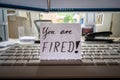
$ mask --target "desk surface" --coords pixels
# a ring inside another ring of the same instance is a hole
[[[0,66],[0,78],[102,78],[100,77],[104,78],[107,77],[105,78],[110,78],[119,77],[120,79],[120,66],[111,66],[113,67],[107,66],[108,67],[102,66]]]

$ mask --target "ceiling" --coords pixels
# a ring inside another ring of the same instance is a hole
[[[60,11],[120,11],[120,0],[0,0],[0,7],[5,8],[20,9],[28,10],[37,11],[49,12]]]

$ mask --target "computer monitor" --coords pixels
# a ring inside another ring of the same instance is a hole
[[[15,45],[10,47],[6,50],[4,52],[0,52],[0,78],[55,78],[92,78],[90,77],[99,78],[103,78],[120,77],[120,44],[118,43],[106,43],[98,41],[99,42],[92,41],[86,42],[88,41],[82,41],[82,45],[81,50],[82,59],[80,60],[66,60],[68,59],[60,60],[40,60],[40,51],[39,53],[40,48],[40,44],[30,45]],[[82,17],[82,26],[86,28],[90,28],[92,25],[93,31],[88,33],[96,32],[111,31],[113,33],[111,37],[118,37],[119,39],[119,22],[120,0],[68,0],[35,0],[35,2],[33,2],[33,0],[21,0],[1,0],[0,4],[2,7],[9,8],[21,9],[38,11],[38,13],[35,13],[27,12],[27,16],[26,14],[21,16],[21,12],[17,14],[13,15],[9,15],[9,18],[8,18],[11,23],[9,25],[10,28],[14,28],[15,29],[10,31],[17,31],[16,26],[17,25],[25,25],[26,27],[25,32],[29,32],[35,34],[37,33],[35,31],[36,27],[34,23],[34,20],[40,20],[56,18],[52,20],[52,23],[57,22],[74,23],[80,23],[81,25],[81,20],[80,20]],[[60,16],[62,14],[58,14],[59,16],[55,17],[54,12],[59,12],[57,13],[63,12],[61,18]],[[20,24],[16,24],[16,20],[21,23]],[[27,28],[31,28],[32,31],[27,30]],[[28,25],[24,24],[25,21]],[[79,15],[79,12],[81,16],[77,16]],[[11,34],[9,35],[13,34],[15,33],[9,33]],[[45,5],[41,4],[44,3]],[[70,17],[73,16],[74,14],[74,17]],[[68,11],[68,13],[65,12]],[[50,16],[47,15],[50,14]],[[54,14],[51,13],[53,12]]]

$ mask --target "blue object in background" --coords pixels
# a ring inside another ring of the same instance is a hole
[[[82,17],[80,20],[80,24],[83,24],[84,23],[84,19]]]
[[[7,23],[8,25],[7,16],[7,10],[1,8],[0,11],[0,39],[1,37],[0,41],[7,41],[8,39],[8,27]]]

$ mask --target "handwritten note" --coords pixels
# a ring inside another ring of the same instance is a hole
[[[81,59],[81,44],[80,46],[81,42],[81,28],[80,24],[68,24],[52,23],[41,23],[40,28],[40,41],[41,39],[40,47],[40,58],[43,60],[57,60],[66,59],[64,60],[69,59]]]

